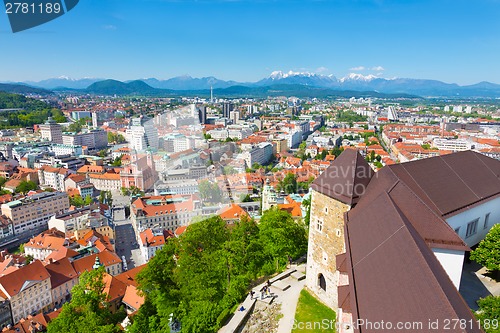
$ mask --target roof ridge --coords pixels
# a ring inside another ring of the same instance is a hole
[[[448,168],[452,170],[452,171],[465,186],[480,200],[483,198],[479,196],[462,178],[455,170],[455,169],[451,167],[449,163],[447,163],[445,159],[440,156],[439,155],[440,160],[444,163],[445,163]]]
[[[442,221],[444,226],[450,231],[456,234],[456,233],[446,221],[443,216],[437,214],[435,210],[434,210],[424,201],[403,181],[398,178],[395,184],[387,191],[388,194],[392,192],[396,186],[400,184],[407,189],[409,193],[428,209],[429,212],[437,218],[437,219]],[[458,236],[457,237],[461,240],[462,244],[466,246],[465,242]],[[392,197],[390,195],[388,196],[392,199],[390,200],[393,201]],[[422,237],[425,241],[426,239]],[[397,204],[396,207],[398,207]]]

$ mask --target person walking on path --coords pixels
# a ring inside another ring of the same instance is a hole
[[[267,287],[265,284],[261,289],[260,291],[261,295],[261,300],[264,299],[264,296],[266,292]]]

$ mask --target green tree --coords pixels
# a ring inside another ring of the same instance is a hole
[[[34,259],[35,258],[31,255],[28,255],[24,258],[26,258],[26,265],[30,264]]]
[[[108,141],[109,143],[116,144],[120,144],[126,142],[126,141],[125,137],[121,134],[117,133],[109,132],[107,133]]]
[[[47,331],[49,333],[69,332],[70,333],[87,333],[91,332],[104,333],[117,333],[122,332],[117,324],[125,317],[126,313],[122,310],[115,314],[111,313],[108,307],[107,301],[107,295],[103,292],[104,286],[103,280],[105,272],[104,268],[103,267],[89,272],[83,272],[79,279],[79,283],[72,288],[72,301],[63,305],[60,315],[49,323]]]
[[[99,157],[103,158],[107,157],[108,153],[106,149],[101,149],[103,150],[100,150],[98,154],[99,156]]]
[[[5,184],[8,180],[7,178],[3,177],[0,176],[0,189],[2,189]]]
[[[117,167],[123,166],[122,165],[122,159],[123,155],[119,156],[118,158],[118,155],[112,163],[111,165]]]
[[[230,313],[230,309],[245,297],[251,280],[276,271],[274,252],[278,256],[283,253],[302,254],[305,250],[306,241],[304,228],[293,222],[289,213],[284,212],[277,216],[266,214],[264,218],[264,230],[253,220],[245,217],[228,229],[226,224],[220,217],[216,216],[191,224],[179,238],[170,238],[162,250],[158,251],[138,277],[139,289],[145,294],[145,302],[133,319],[132,325],[128,328],[128,332],[168,332],[170,314],[182,322],[182,332],[216,332]],[[304,242],[294,239],[290,244],[286,238],[303,238]],[[278,243],[269,244],[274,238],[278,238]],[[271,222],[277,217],[278,223]],[[299,244],[300,250],[294,247]],[[270,231],[276,227],[278,231]],[[265,246],[272,247],[272,251]]]
[[[302,202],[302,206],[306,207],[305,208],[306,213],[304,217],[304,223],[308,226],[310,225],[310,221],[311,203],[311,197],[309,196],[308,198],[303,200]]]
[[[479,244],[477,248],[470,253],[470,259],[471,259],[484,266],[489,270],[495,272],[498,277],[498,273],[500,270],[500,224],[495,224],[490,230],[486,236]]]
[[[85,198],[84,203],[85,206],[91,205],[93,202],[93,198],[89,195],[88,194]]]
[[[223,171],[224,174],[229,175],[236,174],[237,172],[237,171],[233,166],[227,165],[229,166],[224,166]]]
[[[295,174],[291,173],[287,173],[283,180],[280,180],[277,186],[278,193],[279,192],[283,191],[287,194],[289,194],[296,193],[298,189],[297,177]]]
[[[70,204],[71,205],[77,207],[83,207],[85,204],[85,202],[83,198],[79,195],[75,195],[75,196],[69,198]]]
[[[218,185],[207,180],[202,180],[199,184],[199,191],[202,198],[207,201],[212,203],[216,202],[220,202],[222,199],[222,193]]]
[[[307,251],[307,235],[304,227],[294,221],[290,213],[278,209],[274,207],[263,213],[259,225],[261,242],[264,246],[265,253],[272,258],[275,263],[277,271],[281,267],[286,267],[288,257],[297,257],[303,254]]]
[[[500,328],[497,322],[500,322],[500,296],[494,296],[490,295],[477,301],[479,308],[475,313],[476,318],[478,319],[481,324],[481,328],[487,333],[500,333]],[[494,325],[495,322],[498,325]]]
[[[242,194],[240,197],[240,202],[252,202],[252,200],[249,194]]]
[[[37,184],[35,182],[31,181],[21,181],[21,183],[16,187],[15,192],[18,193],[27,194],[29,191],[38,189],[37,188]]]

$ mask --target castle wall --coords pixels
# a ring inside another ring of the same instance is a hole
[[[309,232],[308,251],[306,277],[306,285],[310,291],[314,293],[320,300],[333,309],[337,311],[337,298],[338,272],[336,272],[336,255],[340,254],[345,252],[344,229],[344,213],[350,209],[350,206],[329,197],[319,192],[313,190],[311,202],[311,216]],[[325,277],[326,291],[321,288],[319,279],[320,273]]]

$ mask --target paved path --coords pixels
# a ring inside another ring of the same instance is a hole
[[[271,291],[274,298],[268,297],[261,300],[261,299],[259,290],[263,287],[265,283],[263,283],[253,288],[255,292],[254,300],[257,297],[257,303],[270,308],[271,303],[277,303],[281,305],[281,312],[284,316],[279,320],[277,333],[290,333],[292,328],[296,308],[300,292],[303,288],[305,284],[305,279],[300,281],[288,275],[296,271],[305,272],[305,265],[294,265],[289,269],[277,276],[288,276],[278,280],[275,278],[271,279]],[[219,331],[219,333],[226,333],[239,332],[243,329],[235,330],[235,328],[239,326],[240,322],[244,322],[242,314],[237,314],[223,327]],[[276,286],[285,284],[290,286],[283,291]],[[250,297],[248,295],[242,304],[249,305]],[[251,316],[251,312],[247,314]]]
[[[484,267],[474,262],[469,263],[464,263],[463,268],[459,291],[466,302],[472,310],[477,310],[478,306],[476,302],[481,298],[491,295],[496,296],[500,296],[500,283],[486,276],[487,271]]]
[[[278,333],[289,333],[292,331],[292,327],[295,316],[296,309],[301,290],[304,288],[305,283],[305,279],[299,281],[291,276],[284,280],[290,283],[290,288],[283,292],[280,300],[281,302],[281,311],[283,315],[279,322]],[[300,272],[305,273],[305,265],[302,265],[296,268]]]

